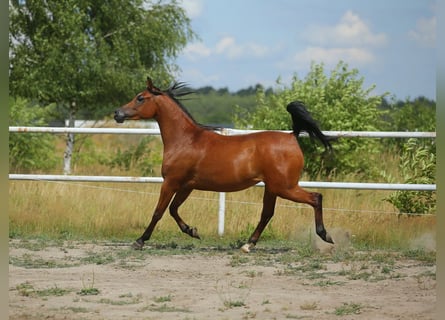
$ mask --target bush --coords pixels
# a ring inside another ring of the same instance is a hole
[[[9,166],[11,171],[16,172],[29,172],[37,170],[42,170],[53,169],[57,163],[57,159],[55,155],[55,146],[54,144],[55,138],[52,134],[36,133],[10,133],[9,138]],[[33,104],[26,100],[21,98],[10,98],[9,103],[9,126],[42,126],[47,125],[47,119],[54,107],[54,105],[43,107]]]
[[[405,144],[403,148],[399,167],[405,183],[418,184],[434,184],[436,173],[436,152],[435,141],[431,142],[420,141],[419,139],[409,139]],[[416,214],[435,213],[436,209],[436,192],[430,191],[398,191],[393,193],[385,200],[391,203],[398,209],[400,213],[412,213]]]
[[[162,162],[161,150],[157,148],[151,148],[150,145],[155,143],[156,139],[152,137],[145,137],[140,140],[138,144],[133,146],[129,146],[127,150],[121,151],[119,148],[114,156],[110,160],[106,159],[101,159],[100,162],[112,168],[119,168],[128,171],[137,168],[138,173],[144,176],[149,176],[153,175],[155,170]]]

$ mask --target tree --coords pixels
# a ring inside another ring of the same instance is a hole
[[[299,100],[305,103],[323,131],[333,130],[374,131],[379,127],[381,111],[377,107],[381,104],[382,96],[376,95],[371,95],[374,86],[367,89],[363,88],[364,79],[359,77],[358,69],[349,70],[347,63],[340,61],[332,72],[329,77],[325,75],[323,64],[312,64],[309,72],[303,81],[295,75],[291,84],[288,88],[281,84],[281,79],[277,81],[278,86],[274,93],[266,95],[261,89],[258,93],[257,98],[258,108],[252,113],[239,113],[234,122],[239,126],[266,129],[291,130],[291,118],[284,108],[292,101]],[[306,171],[312,179],[319,175],[328,176],[337,172],[344,173],[372,174],[373,163],[369,155],[378,151],[378,146],[373,139],[339,139],[334,142],[334,151],[332,155],[324,153],[322,147],[303,138],[299,140],[305,155],[305,161]]]
[[[178,68],[173,62],[180,50],[191,40],[196,37],[190,26],[190,21],[183,10],[175,1],[154,3],[141,0],[45,0],[10,0],[9,44],[10,48],[10,95],[28,98],[43,104],[55,103],[63,111],[61,116],[70,118],[70,126],[73,126],[75,117],[79,113],[89,115],[109,110],[130,98],[141,85],[148,74],[169,83]],[[67,140],[65,174],[70,172],[69,162],[74,141],[72,134]]]

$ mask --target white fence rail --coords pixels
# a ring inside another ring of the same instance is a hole
[[[9,180],[55,181],[99,182],[154,183],[160,183],[164,180],[160,177],[139,177],[117,176],[90,176],[31,174],[9,174]],[[299,181],[299,185],[306,188],[358,189],[379,190],[398,190],[421,191],[436,191],[436,184],[411,184],[389,183],[371,183],[337,182]],[[160,129],[120,128],[80,128],[58,127],[24,127],[10,126],[8,132],[17,133],[45,133],[64,134],[69,133],[92,134],[131,134],[160,135]],[[326,136],[341,137],[384,138],[436,138],[436,132],[381,132],[359,131],[323,131]],[[225,193],[220,193],[219,197],[218,224],[218,232],[221,236],[224,231],[225,199]],[[224,128],[220,132],[225,135],[243,134],[261,131],[262,130],[241,130]],[[258,183],[256,186],[262,187],[265,183]]]
[[[9,128],[9,132],[22,133],[70,133],[93,134],[135,134],[156,135],[160,135],[160,129],[126,128],[80,128],[58,127],[27,127],[11,126]],[[324,134],[328,136],[339,137],[354,137],[377,138],[436,138],[436,132],[401,132],[396,131],[386,132],[382,131],[377,132],[373,131],[323,131]],[[225,135],[244,134],[263,131],[265,130],[245,130],[224,128],[220,131]],[[292,131],[283,131],[287,133]]]
[[[118,176],[90,176],[68,175],[57,175],[35,174],[9,174],[9,180],[54,181],[94,182],[109,182],[132,183],[162,183],[164,178],[158,177],[140,177]],[[419,191],[436,191],[436,184],[409,184],[387,183],[367,183],[345,182],[331,182],[309,181],[299,181],[299,186],[306,188],[337,189],[355,189],[378,190],[396,190]],[[264,183],[260,182],[255,186],[264,187]]]

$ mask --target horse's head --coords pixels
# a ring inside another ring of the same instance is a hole
[[[152,80],[147,76],[147,89],[142,92],[138,94],[129,102],[123,106],[115,110],[114,120],[119,123],[123,123],[125,119],[131,120],[150,119],[156,116],[157,109],[156,96],[162,95],[163,92],[159,89],[153,86]]]

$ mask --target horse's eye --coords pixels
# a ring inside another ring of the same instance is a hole
[[[141,102],[145,99],[144,98],[142,95],[138,95],[140,96],[136,96],[138,97],[136,98],[137,102]]]

